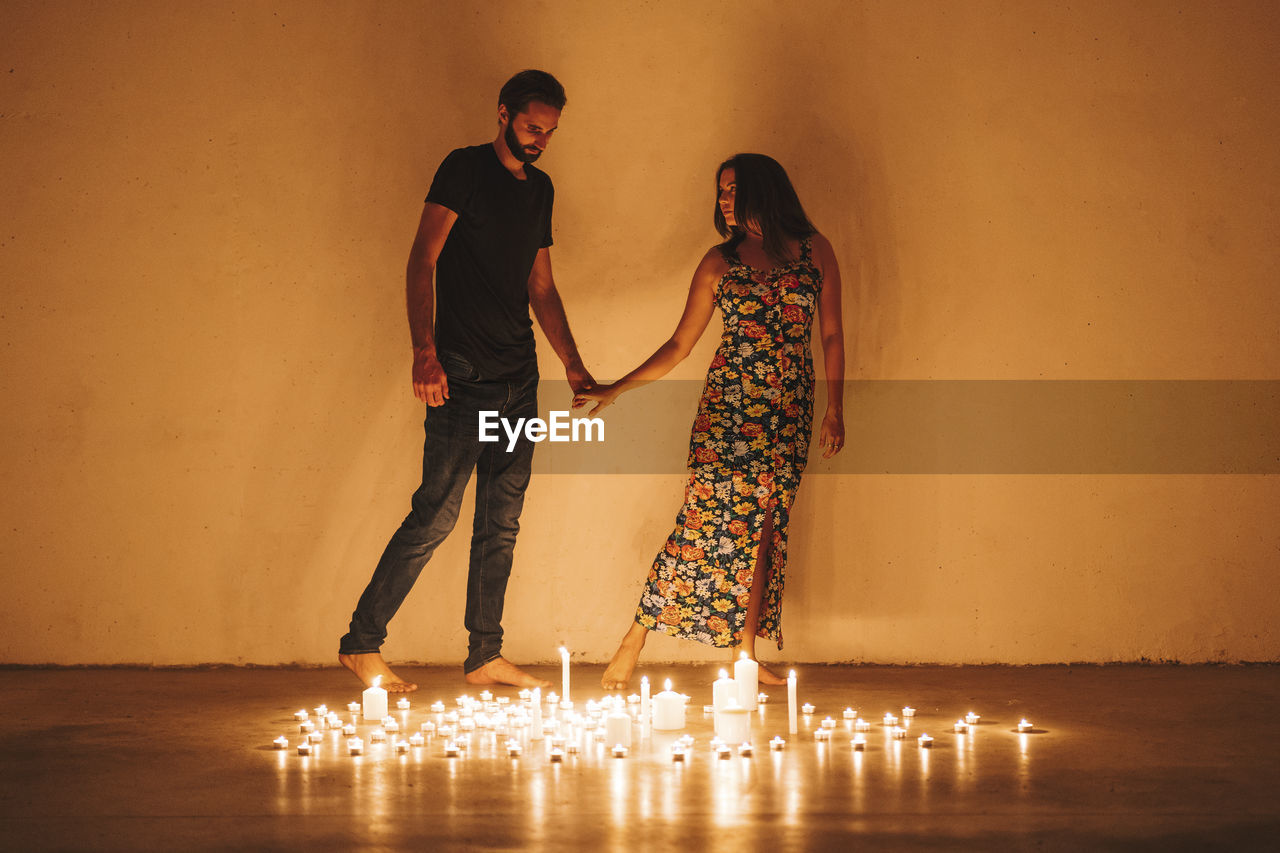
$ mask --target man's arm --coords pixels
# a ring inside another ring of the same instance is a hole
[[[528,281],[530,303],[538,323],[565,367],[567,378],[575,394],[590,389],[596,384],[583,364],[570,330],[563,306],[553,279],[549,248],[544,247],[538,250]]]
[[[444,206],[427,201],[410,254],[406,274],[406,288],[407,310],[413,348],[412,384],[415,396],[430,406],[440,406],[448,397],[447,378],[437,358],[434,333],[434,272],[436,264],[449,232],[457,219],[457,214]]]

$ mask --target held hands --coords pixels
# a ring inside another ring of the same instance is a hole
[[[566,366],[566,377],[575,395],[597,388],[596,382],[580,360],[575,360]]]
[[[415,349],[412,371],[412,383],[415,397],[432,407],[441,406],[449,397],[447,376],[433,351]]]
[[[822,457],[825,459],[830,458],[841,451],[844,445],[845,433],[842,412],[828,408],[821,423],[819,443],[823,450]]]
[[[594,416],[608,406],[612,404],[621,393],[621,389],[617,387],[618,383],[604,385],[598,385],[575,394],[572,405],[574,409],[582,408],[595,401],[595,406],[589,411],[588,416]]]

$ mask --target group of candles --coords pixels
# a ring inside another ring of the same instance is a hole
[[[495,741],[505,736],[505,754],[514,758],[523,754],[522,736],[531,741],[547,740],[549,760],[556,762],[581,751],[584,738],[602,743],[612,757],[627,757],[633,745],[633,726],[639,724],[642,739],[652,730],[672,732],[685,728],[688,696],[674,692],[669,678],[663,691],[651,696],[649,678],[641,678],[639,696],[612,697],[585,703],[584,713],[575,713],[570,694],[569,652],[562,647],[562,693],[543,696],[540,689],[518,691],[519,703],[513,706],[510,699],[483,690],[478,701],[466,696],[457,699],[457,710],[446,711],[443,701],[430,705],[431,718],[405,740],[400,727],[408,728],[409,698],[401,697],[395,705],[402,719],[389,715],[388,696],[376,677],[359,701],[348,704],[349,722],[323,705],[314,709],[315,722],[304,708],[295,714],[303,739],[297,746],[298,755],[311,755],[323,741],[322,729],[343,734],[349,756],[364,755],[365,741],[358,736],[357,718],[378,723],[368,734],[370,745],[385,745],[399,755],[425,746],[428,738],[441,737],[445,757],[455,757],[470,748],[472,735],[492,731]],[[712,685],[712,704],[703,707],[714,718],[713,752],[720,758],[751,755],[751,717],[769,697],[759,691],[758,664],[743,654],[733,667],[733,678],[723,669]],[[799,732],[798,712],[810,717],[816,709],[808,703],[798,707],[796,675],[791,670],[787,680],[789,734]],[[842,718],[854,735],[849,744],[854,751],[865,750],[871,724],[847,707]],[[885,713],[882,723],[890,739],[905,740],[907,731],[894,713]],[[671,745],[671,760],[682,763],[692,752],[693,738],[686,734]],[[838,723],[829,715],[813,731],[815,741],[829,743]],[[971,712],[953,725],[956,735],[972,734],[980,716]],[[921,748],[932,748],[935,739],[923,732],[916,740]],[[782,750],[787,742],[778,735],[768,742],[771,750]],[[1023,718],[1016,728],[1020,734],[1034,731],[1032,724]],[[908,727],[916,710],[905,706],[900,713]],[[289,739],[282,735],[272,742],[277,749],[288,750]]]

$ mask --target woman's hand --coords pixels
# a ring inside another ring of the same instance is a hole
[[[830,458],[841,451],[844,445],[845,432],[842,411],[828,407],[821,424],[819,444],[823,449],[823,459]]]
[[[572,408],[577,409],[582,408],[595,401],[595,406],[589,411],[588,416],[594,416],[602,410],[614,402],[621,392],[618,383],[603,385],[597,385],[589,389],[576,393],[573,399]]]

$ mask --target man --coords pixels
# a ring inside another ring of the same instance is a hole
[[[501,618],[523,499],[530,477],[533,443],[523,437],[508,451],[506,442],[479,442],[479,411],[493,411],[509,419],[536,417],[538,372],[530,308],[564,366],[574,393],[596,384],[579,358],[552,275],[550,258],[553,187],[548,175],[532,165],[550,142],[566,100],[563,88],[549,73],[526,69],[510,79],[499,94],[497,137],[491,143],[454,150],[442,162],[431,185],[407,267],[407,302],[414,357],[412,371],[414,395],[427,404],[422,483],[412,497],[412,509],[387,546],[340,642],[339,660],[368,685],[377,675],[388,692],[410,692],[417,686],[394,675],[379,652],[388,624],[437,546],[453,529],[467,481],[478,472],[464,624],[470,634],[464,670],[468,683],[547,686],[503,658]]]

